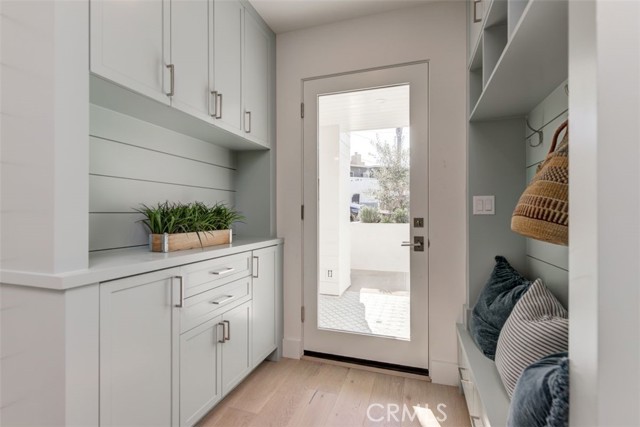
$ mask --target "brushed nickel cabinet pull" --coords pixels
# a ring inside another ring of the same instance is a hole
[[[230,321],[226,320],[225,320],[222,322],[226,325],[225,329],[225,333],[224,340],[227,341],[231,340],[230,327]]]
[[[173,64],[169,64],[165,66],[169,69],[170,75],[170,89],[169,93],[165,94],[170,97],[171,97],[175,95],[175,65]]]
[[[218,270],[211,271],[210,274],[217,275],[221,276],[224,275],[231,273],[235,271],[235,268],[231,267],[228,267]]]
[[[245,133],[250,133],[251,131],[251,111],[245,111]],[[248,123],[248,127],[247,125]]]
[[[481,17],[478,17],[477,8],[478,4],[479,4],[483,1],[481,0],[474,0],[473,3],[473,22],[476,23],[483,21]]]
[[[219,339],[216,340],[220,343],[225,343],[225,324],[222,322],[220,322],[216,325],[218,326],[216,329],[216,336],[218,333],[219,328],[221,325],[223,329],[222,338],[222,339],[217,338]]]
[[[185,295],[184,288],[184,281],[183,276],[176,276],[174,277],[180,281],[179,302],[179,303],[175,305],[178,309],[184,307],[184,300],[185,298],[184,293]]]
[[[218,305],[220,305],[229,301],[235,298],[235,296],[233,295],[224,295],[224,296],[216,298],[216,299],[211,301],[211,304]]]
[[[209,115],[214,118],[217,118],[218,112],[218,103],[217,105],[218,92],[216,91],[210,91],[209,106]],[[211,112],[211,107],[213,103],[213,112]],[[212,102],[211,98],[212,96],[213,100]]]
[[[217,96],[216,103],[217,103],[216,108],[216,119],[222,119],[223,98],[223,96],[220,92]]]
[[[255,263],[256,267],[254,273],[252,277],[254,278],[258,278],[259,276],[259,257],[257,256],[253,256],[253,259],[257,262]]]

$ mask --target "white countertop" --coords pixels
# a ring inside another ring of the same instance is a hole
[[[110,280],[178,266],[275,245],[282,244],[284,239],[276,238],[235,238],[232,244],[221,245],[198,249],[165,253],[152,252],[146,247],[142,247],[102,251],[89,254],[89,265],[87,269],[54,274],[4,270],[0,270],[0,283],[58,290],[64,290]]]

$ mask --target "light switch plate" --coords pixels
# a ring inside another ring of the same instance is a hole
[[[494,194],[489,196],[473,196],[473,215],[495,215],[495,198]]]

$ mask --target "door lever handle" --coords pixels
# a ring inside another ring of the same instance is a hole
[[[414,251],[423,252],[424,252],[424,237],[422,236],[414,236],[413,243],[408,241],[403,241],[401,245],[401,246],[406,247],[413,247]]]

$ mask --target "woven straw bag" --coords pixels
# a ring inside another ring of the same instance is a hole
[[[520,198],[512,216],[511,229],[515,232],[538,240],[568,246],[568,229],[569,217],[568,213],[569,175],[568,121],[565,121],[555,132],[552,144],[544,162],[538,166],[537,172]],[[566,129],[562,142],[557,143],[559,136]]]

